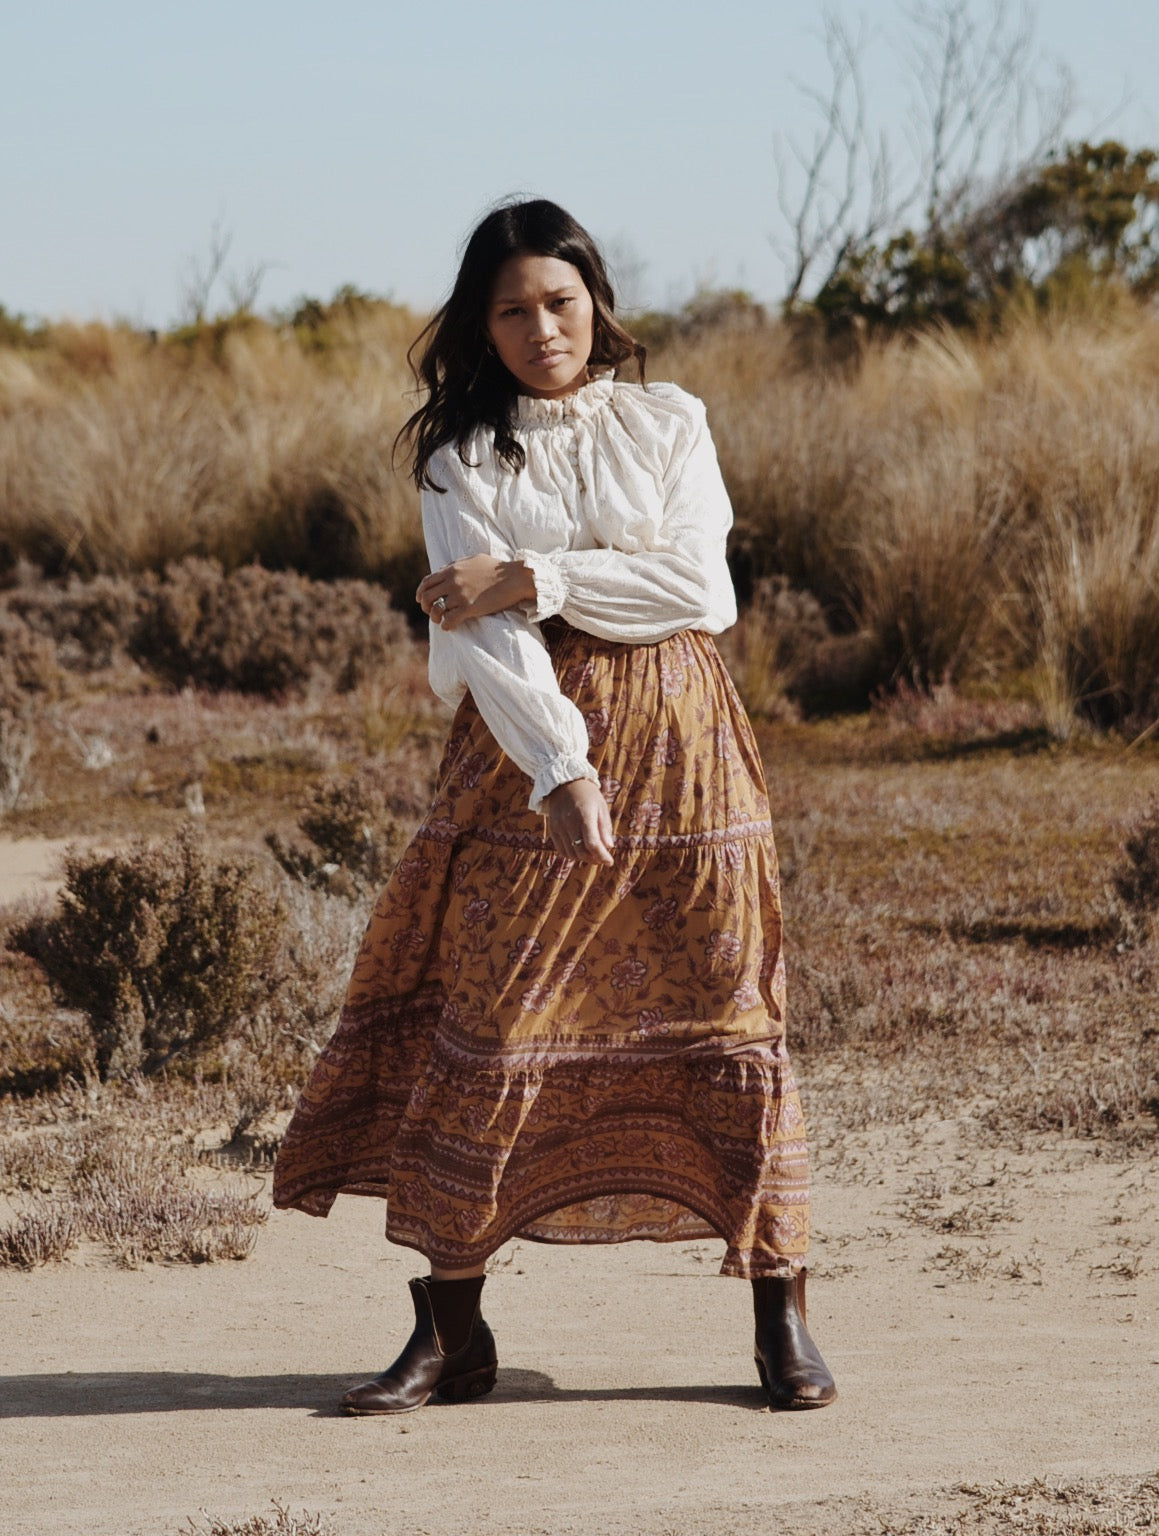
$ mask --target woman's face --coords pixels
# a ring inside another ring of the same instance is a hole
[[[553,399],[568,394],[587,382],[587,366],[593,343],[593,301],[578,268],[558,258],[523,253],[509,259],[498,269],[487,316],[487,330],[498,356],[526,394]]]

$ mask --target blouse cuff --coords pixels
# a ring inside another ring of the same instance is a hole
[[[567,754],[557,758],[540,769],[535,777],[529,804],[530,810],[537,814],[546,814],[542,803],[554,789],[565,783],[584,778],[599,785],[599,776],[586,757],[578,754]]]
[[[560,612],[567,601],[568,591],[559,563],[550,555],[525,549],[515,551],[515,558],[531,570],[537,592],[529,615],[530,622],[537,623]]]

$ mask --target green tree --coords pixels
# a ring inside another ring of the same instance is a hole
[[[1076,291],[1091,292],[1114,284],[1144,297],[1159,290],[1159,153],[1148,148],[1132,151],[1116,141],[1071,144],[994,190],[949,225],[934,220],[922,233],[908,229],[884,242],[851,242],[809,308],[835,331],[860,322],[877,329],[905,329],[936,321],[960,327],[998,318],[1013,298],[1028,295],[1043,308]]]

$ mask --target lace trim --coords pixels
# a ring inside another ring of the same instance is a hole
[[[562,571],[555,556],[527,549],[518,549],[514,557],[530,569],[533,575],[536,591],[529,617],[531,622],[538,623],[561,612],[567,600],[568,590]]]
[[[555,428],[574,420],[585,420],[599,413],[612,399],[614,387],[613,375],[609,372],[601,375],[569,394],[554,400],[525,395],[517,395],[515,417],[517,425],[527,428]]]

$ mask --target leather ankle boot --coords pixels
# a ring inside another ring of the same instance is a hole
[[[344,1412],[361,1415],[405,1413],[422,1407],[434,1393],[448,1401],[459,1402],[479,1397],[493,1390],[497,1374],[497,1355],[493,1334],[480,1314],[480,1298],[485,1276],[439,1282],[427,1276],[409,1281],[416,1317],[415,1329],[397,1359],[384,1373],[348,1391],[340,1401]]]
[[[772,1409],[804,1409],[822,1407],[834,1401],[837,1395],[834,1381],[806,1326],[805,1288],[806,1272],[803,1268],[794,1278],[761,1277],[752,1280],[756,1324],[755,1341],[755,1360],[760,1378]]]

